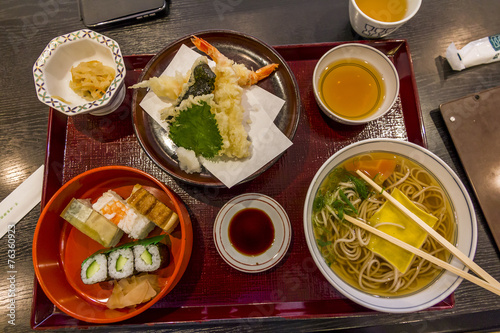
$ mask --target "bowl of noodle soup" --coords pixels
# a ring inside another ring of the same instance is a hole
[[[375,236],[345,221],[343,216],[347,214],[396,237],[417,247],[461,269],[465,266],[413,222],[405,222],[399,216],[394,221],[385,198],[357,176],[355,170],[360,169],[392,195],[407,198],[405,206],[412,205],[434,229],[470,258],[474,258],[477,241],[477,225],[475,213],[469,195],[457,175],[438,157],[426,149],[408,142],[391,139],[371,139],[355,143],[337,152],[322,165],[311,182],[304,205],[304,230],[309,250],[317,266],[326,279],[342,294],[353,301],[370,309],[384,312],[399,313],[419,311],[435,305],[450,295],[461,284],[462,278],[433,265],[429,262],[404,251],[395,245],[378,241]]]

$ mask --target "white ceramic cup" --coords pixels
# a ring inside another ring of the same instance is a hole
[[[423,0],[406,0],[408,5],[406,14],[402,20],[393,22],[386,22],[375,20],[360,10],[356,3],[356,0],[349,0],[349,15],[352,28],[361,36],[367,38],[382,38],[392,33],[412,18],[418,11]],[[371,0],[376,1],[378,0]]]

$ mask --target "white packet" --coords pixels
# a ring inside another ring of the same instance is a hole
[[[500,34],[497,35],[486,37],[469,43],[460,50],[457,49],[453,42],[449,46],[446,51],[446,57],[453,70],[460,71],[466,68],[482,64],[486,64],[500,60]]]
[[[9,231],[16,228],[14,226],[40,202],[42,194],[44,173],[44,165],[42,165],[10,194],[0,202],[0,238]]]

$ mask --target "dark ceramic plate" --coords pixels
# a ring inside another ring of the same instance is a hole
[[[292,141],[298,124],[300,112],[300,95],[294,75],[285,61],[274,49],[256,38],[237,32],[222,30],[216,31],[204,31],[193,34],[206,40],[229,58],[250,68],[257,69],[271,63],[279,64],[277,71],[257,84],[264,89],[283,99],[285,103],[274,122],[277,127]],[[132,115],[135,133],[142,147],[150,158],[162,169],[173,177],[192,184],[215,187],[224,187],[223,183],[207,171],[199,173],[189,174],[180,169],[174,152],[172,148],[173,144],[168,137],[167,132],[139,106],[147,91],[143,89],[134,90],[132,105]],[[172,43],[150,60],[138,82],[157,76],[160,76],[171,61],[182,44],[196,50],[190,39],[192,35],[188,35]],[[280,158],[278,156],[242,182],[252,180],[266,170]]]

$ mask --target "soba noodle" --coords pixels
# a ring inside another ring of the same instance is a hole
[[[346,281],[353,286],[367,292],[384,296],[393,296],[411,293],[425,286],[440,274],[441,269],[416,256],[407,271],[403,274],[391,264],[371,251],[367,246],[371,237],[369,233],[343,220],[343,214],[347,214],[367,222],[386,200],[380,193],[375,193],[359,179],[349,174],[343,167],[352,162],[352,158],[339,168],[332,171],[322,184],[316,195],[313,212],[313,224],[318,246],[324,258],[331,268]],[[450,206],[444,192],[430,174],[418,165],[406,159],[383,153],[374,153],[369,155],[357,156],[357,160],[391,158],[396,160],[396,169],[382,185],[389,193],[396,187],[422,210],[439,219],[433,228],[448,240],[453,241],[455,229]],[[449,260],[449,254],[432,237],[427,237],[421,249],[443,260]],[[347,204],[345,198],[351,203]]]

